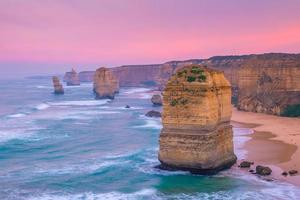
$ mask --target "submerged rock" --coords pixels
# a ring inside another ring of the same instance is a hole
[[[233,136],[232,127],[230,124],[231,112],[231,87],[229,83],[225,78],[222,72],[210,69],[200,65],[190,65],[184,67],[171,77],[167,84],[163,93],[163,113],[162,118],[163,128],[161,132],[159,142],[160,146],[159,153],[159,158],[162,169],[173,169],[184,170],[200,174],[211,174],[223,169],[231,167],[236,161],[236,157],[233,150]]]
[[[270,168],[266,166],[263,166],[260,165],[256,166],[256,173],[263,176],[270,175],[272,172],[271,168]]]
[[[77,73],[73,68],[71,72],[66,72],[64,78],[65,83],[66,81],[67,86],[75,86],[80,85],[80,82],[79,77]]]
[[[52,78],[54,90],[54,94],[64,94],[64,90],[62,84],[60,82],[59,78],[57,76],[53,76]]]
[[[117,93],[119,90],[119,83],[118,81],[109,69],[104,67],[100,67],[102,68],[97,69],[95,73],[94,80],[94,91],[96,95],[96,99],[101,99],[105,98],[114,99],[115,93]]]
[[[147,113],[146,114],[147,117],[161,117],[161,113],[157,111],[152,110]]]
[[[153,105],[158,106],[162,106],[162,99],[161,95],[157,94],[154,94],[151,99],[151,103],[152,101]]]

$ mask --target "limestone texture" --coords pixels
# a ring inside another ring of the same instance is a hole
[[[80,85],[80,82],[78,74],[73,68],[71,72],[66,72],[64,76],[64,81],[66,82],[67,86],[75,86]]]
[[[163,128],[161,132],[159,141],[160,147],[158,156],[161,163],[161,169],[173,169],[186,170],[193,173],[206,174],[210,174],[229,167],[236,162],[236,157],[233,150],[232,127],[230,124],[231,112],[231,86],[224,76],[222,72],[210,69],[202,65],[189,65],[178,70],[169,80],[163,92],[163,105],[162,120]]]
[[[115,94],[119,91],[119,82],[115,76],[113,74],[110,69],[104,67],[100,67],[102,68],[97,69],[94,76],[94,91],[96,95],[96,99],[101,99],[105,98],[114,99]]]
[[[53,76],[52,78],[54,90],[54,94],[64,94],[64,90],[62,84],[60,82],[59,78],[57,76]]]

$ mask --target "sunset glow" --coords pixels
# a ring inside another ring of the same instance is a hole
[[[294,0],[277,1],[269,0],[254,0],[250,1],[230,0],[226,1],[216,0],[163,0],[126,0],[122,1],[110,0],[91,0],[87,1],[79,0],[70,1],[64,0],[28,0],[24,1],[10,0],[0,1],[0,67],[9,69],[6,73],[10,74],[12,69],[28,70],[42,72],[58,72],[68,69],[72,66],[81,70],[92,69],[100,65],[113,66],[127,64],[159,63],[171,60],[179,60],[193,58],[204,58],[216,55],[248,54],[253,53],[280,52],[298,53],[300,49],[300,1]]]

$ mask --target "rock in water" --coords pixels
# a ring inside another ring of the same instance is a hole
[[[66,81],[67,86],[75,86],[80,85],[79,77],[77,73],[73,68],[71,72],[66,72],[64,78],[65,83]]]
[[[158,117],[156,118],[161,117],[161,113],[157,111],[152,110],[146,113],[147,118],[148,117]]]
[[[55,94],[64,94],[64,90],[62,84],[60,82],[59,78],[57,76],[53,76],[52,81],[53,81],[54,93]]]
[[[204,174],[211,174],[223,169],[231,167],[236,161],[236,157],[233,150],[233,136],[232,127],[230,124],[231,112],[231,86],[224,76],[222,72],[210,69],[200,65],[188,65],[177,71],[169,80],[163,93],[163,111],[162,118],[163,128],[161,132],[159,141],[160,145],[159,154],[162,169],[171,169],[186,170],[193,173]]]
[[[153,105],[158,106],[162,106],[162,99],[161,95],[157,94],[154,94],[151,99],[151,103],[152,101]]]
[[[257,166],[256,167],[256,173],[259,175],[263,176],[270,175],[272,172],[271,168],[270,168],[266,166],[263,166],[259,165]]]
[[[100,67],[102,68],[97,69],[95,73],[94,80],[94,91],[96,94],[96,99],[101,99],[105,98],[114,99],[115,93],[117,93],[119,90],[119,83],[117,79],[115,77],[110,70],[104,67]]]
[[[239,166],[241,168],[250,168],[252,164],[253,165],[255,163],[248,161],[242,161]]]

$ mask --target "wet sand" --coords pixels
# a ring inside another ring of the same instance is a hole
[[[236,127],[242,127],[254,129],[254,133],[250,135],[251,139],[244,146],[248,152],[246,156],[247,160],[253,161],[255,162],[255,166],[259,164],[270,166],[273,170],[272,177],[279,180],[283,180],[294,184],[300,187],[300,173],[295,176],[289,176],[285,177],[281,175],[282,172],[294,169],[300,171],[300,118],[291,118],[255,113],[239,111],[234,108],[232,116],[232,125]]]

